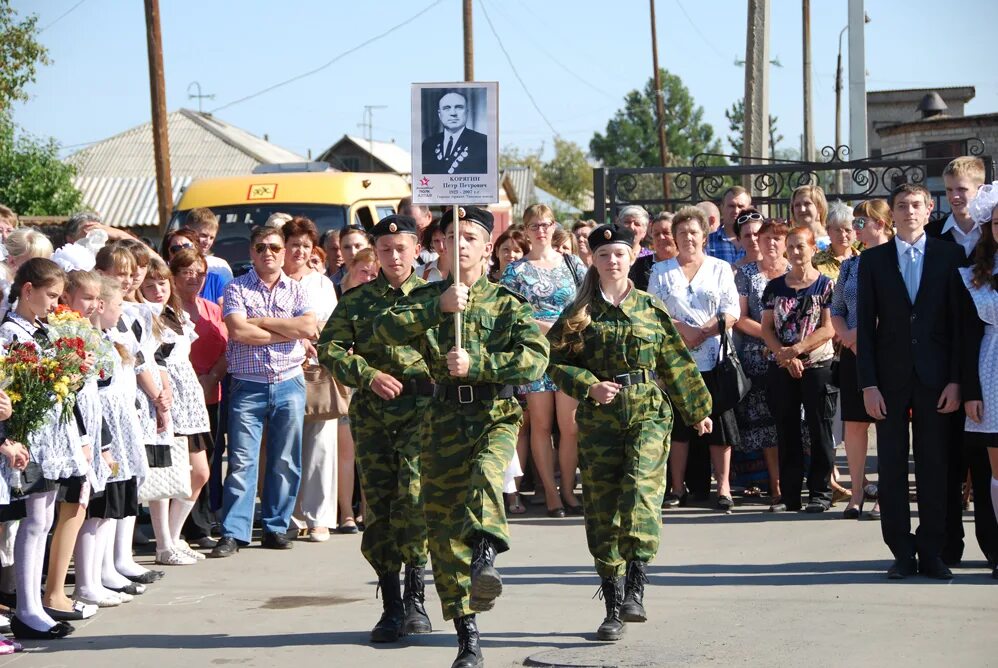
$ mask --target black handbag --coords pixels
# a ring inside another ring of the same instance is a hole
[[[711,375],[713,379],[711,383],[712,387],[708,387],[712,397],[713,405],[712,414],[716,415],[732,409],[744,398],[751,389],[752,384],[745,372],[736,354],[732,351],[728,334],[723,315],[719,314],[718,319],[721,341],[721,356]]]
[[[21,471],[15,470],[11,474],[9,482],[12,496],[19,497],[24,497],[29,495],[46,491],[46,480],[44,479],[41,466],[36,462],[32,460],[27,463],[25,468]]]

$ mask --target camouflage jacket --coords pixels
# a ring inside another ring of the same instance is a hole
[[[591,304],[591,324],[568,343],[576,343],[581,336],[582,350],[572,353],[567,346],[562,348],[552,347],[551,364],[547,371],[552,381],[563,391],[581,401],[587,400],[590,386],[601,381],[610,380],[616,375],[645,369],[656,371],[661,384],[686,424],[694,424],[711,414],[712,400],[694,361],[674,326],[663,303],[651,295],[633,288],[619,306],[614,306],[599,296]],[[560,341],[564,327],[564,318],[570,313],[567,308],[548,334],[551,341]]]
[[[368,389],[379,370],[400,379],[428,379],[430,375],[426,364],[419,352],[407,344],[388,344],[374,336],[373,319],[426,283],[413,272],[398,290],[394,290],[382,273],[374,280],[351,290],[342,297],[321,333],[317,348],[320,363],[327,367],[336,379],[350,387]]]
[[[413,290],[408,299],[400,301],[375,320],[375,336],[379,341],[394,345],[410,344],[417,348],[429,365],[431,378],[440,383],[464,383],[525,384],[541,377],[548,363],[549,345],[534,322],[531,307],[520,297],[503,286],[492,284],[484,275],[471,286],[468,304],[463,317],[463,346],[470,356],[469,375],[462,379],[454,378],[448,373],[446,355],[454,345],[453,314],[442,312],[439,305],[440,296],[452,283],[441,281],[430,283]]]

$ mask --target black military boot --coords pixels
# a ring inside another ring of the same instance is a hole
[[[479,643],[479,634],[474,613],[463,617],[455,618],[454,623],[458,637],[458,655],[452,664],[451,668],[483,668],[484,660]]]
[[[404,620],[402,630],[403,635],[416,634],[427,634],[432,632],[432,626],[424,607],[424,568],[406,565],[404,579],[404,594],[403,598],[404,614]]]
[[[625,622],[646,622],[646,614],[643,604],[644,586],[647,582],[647,577],[645,573],[645,563],[636,560],[628,563],[626,571],[623,602],[620,609],[621,617]]]
[[[372,629],[370,638],[372,643],[386,643],[398,641],[402,633],[404,610],[399,579],[397,572],[379,577],[379,583],[383,604],[383,613],[376,626]]]
[[[624,631],[624,624],[620,616],[620,609],[623,599],[623,584],[621,579],[617,577],[607,577],[602,579],[600,593],[606,606],[606,617],[597,630],[597,639],[603,641],[616,641],[620,639]]]
[[[471,568],[470,608],[477,612],[484,612],[492,609],[496,598],[502,594],[502,583],[500,575],[494,565],[497,553],[496,549],[490,537],[482,536],[474,546]]]

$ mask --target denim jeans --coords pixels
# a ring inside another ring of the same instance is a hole
[[[287,531],[300,485],[302,432],[305,409],[305,383],[303,375],[288,380],[274,383],[261,383],[232,379],[228,407],[228,470],[223,488],[222,534],[248,544],[251,539],[256,496],[261,438],[266,424],[267,449],[261,503],[262,527],[265,532],[283,533]]]

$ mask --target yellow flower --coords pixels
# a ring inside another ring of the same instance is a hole
[[[20,402],[24,398],[20,394],[14,391],[8,391],[7,394],[12,404]]]
[[[66,383],[62,382],[57,382],[53,387],[54,392],[61,398],[65,398],[69,393],[69,389]]]
[[[58,382],[61,384],[67,384],[71,381],[70,380],[67,376],[64,375],[60,377]]]

